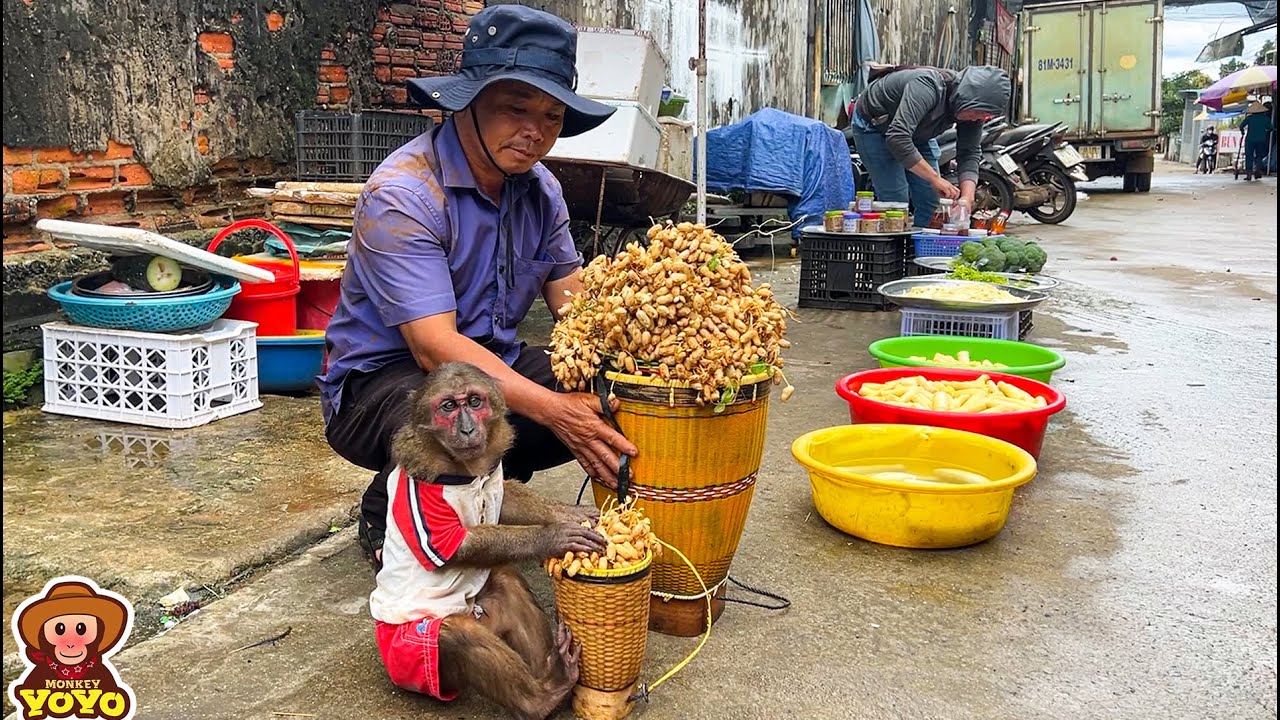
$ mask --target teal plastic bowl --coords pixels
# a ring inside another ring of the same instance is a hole
[[[137,297],[128,295],[101,298],[76,295],[72,291],[73,280],[59,283],[48,289],[47,295],[59,303],[72,323],[92,327],[145,332],[173,332],[203,327],[217,320],[230,306],[233,296],[240,292],[240,283],[228,277],[215,276],[213,289],[200,295],[160,298]]]
[[[298,330],[294,336],[257,336],[257,355],[259,391],[264,393],[293,394],[306,392],[314,386],[316,377],[322,370],[325,354],[325,336],[322,330]]]
[[[942,367],[934,362],[910,360],[912,356],[932,358],[936,352],[954,356],[960,351],[967,350],[972,361],[986,360],[1008,366],[1003,368],[988,368],[992,371],[1021,376],[1049,384],[1053,372],[1065,366],[1065,358],[1052,350],[1028,343],[1008,340],[957,336],[919,335],[887,338],[873,342],[868,349],[869,353],[880,362],[881,368],[902,367]],[[985,368],[975,367],[970,369],[981,370]]]

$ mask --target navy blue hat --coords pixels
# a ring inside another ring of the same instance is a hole
[[[486,8],[472,18],[465,36],[459,74],[451,76],[412,79],[408,83],[409,91],[414,100],[426,107],[456,112],[468,106],[481,91],[491,84],[503,80],[514,80],[528,84],[550,95],[567,107],[561,137],[575,136],[597,127],[613,114],[615,108],[575,94],[577,81],[576,60],[577,32],[570,24],[551,14],[521,5],[505,4]]]

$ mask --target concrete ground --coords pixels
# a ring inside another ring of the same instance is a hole
[[[790,441],[812,429],[847,422],[847,407],[832,390],[839,376],[871,366],[867,343],[896,333],[898,314],[799,310],[787,372],[798,391],[790,403],[771,406],[768,441],[750,518],[732,570],[736,579],[789,597],[786,612],[731,604],[698,657],[636,710],[637,718],[1253,718],[1276,717],[1276,184],[1197,176],[1166,164],[1149,195],[1122,194],[1115,184],[1097,183],[1064,226],[1020,224],[1017,233],[1041,240],[1051,256],[1046,271],[1065,282],[1036,314],[1031,340],[1064,352],[1068,365],[1054,377],[1070,404],[1050,425],[1037,479],[1017,492],[1006,529],[985,544],[952,551],[914,551],[880,546],[845,536],[814,513],[806,474],[790,457]],[[55,572],[84,571],[110,581],[144,606],[142,635],[154,635],[155,597],[180,583],[223,596],[159,637],[136,641],[114,659],[139,699],[139,718],[386,718],[497,718],[494,708],[471,698],[446,707],[389,686],[378,660],[366,603],[373,580],[348,528],[315,545],[350,509],[369,474],[335,459],[323,445],[313,400],[275,399],[257,413],[180,434],[154,466],[135,470],[119,452],[97,449],[95,434],[124,428],[26,413],[6,420],[4,502],[5,611]],[[697,641],[650,634],[643,680],[653,681],[695,647]],[[784,299],[796,297],[798,260],[751,260]],[[573,501],[581,478],[575,467],[563,467],[537,478],[532,487],[558,500]],[[536,589],[549,604],[546,577],[530,571]],[[288,631],[276,645],[238,649]],[[546,334],[546,317],[530,322],[530,335]]]

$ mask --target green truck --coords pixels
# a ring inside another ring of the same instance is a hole
[[[1085,159],[1085,168],[1090,180],[1107,176],[1122,176],[1126,192],[1147,192],[1150,188],[1159,133],[1161,100],[1161,57],[1163,49],[1163,0],[1127,0],[1072,2],[1031,2],[1024,2],[1021,21],[1023,43],[1020,100],[1020,123],[1064,123],[1068,128],[1066,137]]]

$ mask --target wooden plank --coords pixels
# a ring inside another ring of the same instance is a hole
[[[284,215],[273,214],[273,219],[282,221],[295,223],[301,225],[349,228],[353,228],[353,220],[346,218],[320,217],[308,216]]]
[[[300,190],[281,190],[269,188],[250,188],[245,192],[252,197],[284,202],[301,202],[327,205],[354,206],[359,198],[358,194]]]
[[[272,214],[325,217],[354,218],[354,207],[339,205],[324,205],[294,202],[272,202]]]
[[[315,182],[280,181],[276,183],[276,190],[303,190],[358,194],[364,190],[364,183]]]

